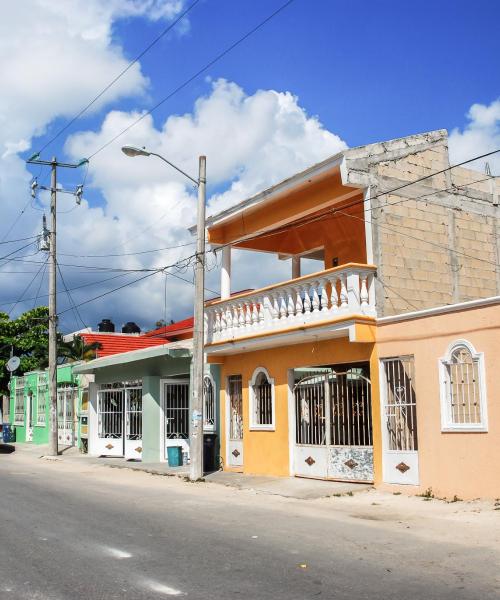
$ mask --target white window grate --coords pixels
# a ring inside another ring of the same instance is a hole
[[[253,429],[274,430],[275,426],[274,386],[274,381],[263,367],[259,367],[255,371],[249,384],[250,406],[250,427]]]
[[[482,353],[476,353],[472,345],[464,340],[457,342],[450,348],[446,357],[441,362],[442,430],[474,430],[485,431],[487,427],[486,418],[486,399],[483,357]]]
[[[37,412],[36,423],[39,426],[46,426],[46,411],[48,400],[48,379],[47,374],[39,374],[38,378],[37,387],[37,397],[36,408]]]
[[[25,377],[17,377],[15,385],[15,392],[14,415],[14,424],[19,425],[24,425],[24,405]]]
[[[204,431],[215,431],[215,392],[214,385],[212,379],[208,376],[204,376]]]

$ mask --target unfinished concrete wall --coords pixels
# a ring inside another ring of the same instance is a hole
[[[370,199],[365,204],[365,218],[371,225],[373,259],[378,268],[377,293],[377,309],[379,317],[500,294],[500,210],[497,205],[500,189],[500,181],[489,178],[484,173],[463,168],[452,169],[438,175],[432,174],[449,167],[447,131],[442,130],[348,150],[342,170],[343,182],[368,187]],[[426,176],[430,177],[416,184],[409,183]]]

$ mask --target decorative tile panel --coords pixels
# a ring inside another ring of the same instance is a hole
[[[373,447],[330,447],[328,451],[328,477],[335,479],[342,479],[358,481],[373,481]]]
[[[399,464],[394,467],[398,470],[403,474],[407,472],[410,468],[410,466],[403,462],[400,462]]]
[[[310,456],[304,460],[310,466],[312,466],[316,461]]]
[[[240,452],[236,449],[234,449],[232,453],[232,454],[236,459],[240,454]]]

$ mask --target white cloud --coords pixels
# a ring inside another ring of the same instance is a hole
[[[450,160],[454,164],[467,160],[475,156],[487,153],[500,148],[500,98],[488,105],[480,104],[473,104],[467,114],[468,124],[462,129],[456,128],[450,134],[449,138]],[[484,163],[488,160],[493,174],[500,175],[500,152],[490,157],[468,164],[468,167],[484,171]]]
[[[90,163],[89,179],[103,194],[106,204],[96,220],[92,215],[92,209],[85,208],[80,214],[78,225],[73,225],[75,236],[73,243],[68,231],[66,245],[91,253],[103,253],[119,243],[116,253],[191,242],[187,228],[195,222],[195,190],[182,176],[156,158],[128,158],[120,152],[120,145],[127,144],[142,146],[170,158],[182,169],[196,177],[198,154],[206,154],[209,185],[225,191],[212,195],[208,203],[211,210],[219,210],[345,148],[345,142],[325,129],[315,117],[309,117],[291,93],[263,89],[249,96],[236,84],[222,79],[213,83],[210,92],[197,100],[192,113],[170,116],[158,129],[149,115],[125,135],[97,155]],[[254,258],[244,251],[235,255],[234,271],[234,289],[257,286],[288,277],[290,265],[259,253],[259,270],[255,273]],[[87,131],[75,134],[69,138],[66,148],[71,157],[88,156],[137,119],[139,113],[112,111],[105,118],[98,132]],[[135,319],[150,322],[163,316],[163,288],[156,277],[147,280],[141,288],[126,290],[118,301],[118,308],[133,306]],[[110,259],[115,264],[129,268],[149,267],[169,264],[193,252],[193,246],[174,251]],[[191,313],[192,287],[169,277],[169,316],[179,318]],[[215,269],[208,274],[207,288],[218,290],[218,278]],[[189,270],[183,277],[193,278]],[[84,227],[85,235],[76,236]]]

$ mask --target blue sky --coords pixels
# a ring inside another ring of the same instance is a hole
[[[435,2],[365,1],[348,3],[331,0],[296,0],[293,4],[251,38],[207,72],[213,79],[222,77],[240,84],[249,95],[260,89],[273,89],[295,93],[309,114],[317,115],[326,128],[336,132],[351,146],[364,144],[434,129],[461,127],[466,123],[466,112],[473,103],[490,103],[500,95],[500,36],[498,30],[500,2],[454,0]],[[150,100],[141,104],[147,108],[168,93],[188,76],[282,3],[269,0],[254,0],[250,3],[232,0],[203,0],[190,14],[190,32],[182,36],[172,30],[141,62],[144,73],[151,79]],[[118,21],[114,26],[114,39],[122,45],[128,58],[135,57],[158,33],[165,24],[134,18]],[[157,124],[170,114],[180,114],[190,111],[195,100],[209,89],[203,76],[158,109],[154,116]],[[101,115],[75,123],[71,131],[77,130],[82,123],[91,128],[100,121]],[[138,106],[135,99],[125,99],[114,103],[113,107],[127,109]]]
[[[106,253],[117,247],[133,252],[190,241],[185,228],[192,223],[193,194],[178,178],[161,167],[121,157],[120,143],[151,143],[186,169],[196,173],[196,155],[207,153],[210,190],[216,201],[236,201],[235,185],[249,194],[343,147],[360,145],[440,128],[456,130],[453,140],[456,157],[464,158],[500,146],[500,35],[500,3],[493,1],[442,0],[438,2],[298,0],[153,113],[152,122],[146,121],[91,162],[82,208],[61,217],[61,253]],[[8,70],[9,91],[0,102],[0,114],[5,118],[0,167],[0,194],[6,231],[26,201],[30,174],[38,174],[38,169],[27,171],[23,160],[45,143],[172,20],[172,13],[189,3],[185,0],[75,0],[49,6],[51,13],[37,0],[29,0],[29,12],[10,5],[0,26],[5,52],[0,61]],[[107,94],[98,110],[82,117],[43,154],[72,160],[89,153],[135,117],[132,113],[150,108],[220,52],[282,4],[284,0],[201,0],[189,15],[189,28],[174,28]],[[164,295],[153,284],[82,306],[83,319],[96,323],[106,310],[118,320],[137,320],[147,327],[158,318]],[[191,287],[183,283],[182,290],[173,288],[167,316],[180,319],[189,312]],[[9,237],[37,231],[42,213],[29,207]],[[33,275],[26,266],[26,275],[11,277],[0,293],[4,300],[16,299]],[[182,257],[178,254],[163,253],[134,262],[135,267],[157,266]],[[255,158],[262,147],[279,155],[267,171]],[[90,280],[84,274],[68,267],[64,273],[70,288]],[[66,188],[81,183],[83,173],[61,171],[60,180]],[[86,259],[88,265],[130,266],[130,258],[120,257],[102,261]],[[105,285],[73,293],[79,303],[110,288]],[[152,308],[139,307],[133,315],[129,307],[146,293]],[[61,199],[61,211],[73,209],[71,197]],[[260,132],[258,141],[244,145],[255,129]],[[218,286],[215,271],[209,275],[211,287]],[[15,311],[30,307],[22,300]],[[260,102],[265,119],[259,121]],[[41,195],[38,208],[47,201]],[[204,113],[211,124],[202,123]]]

